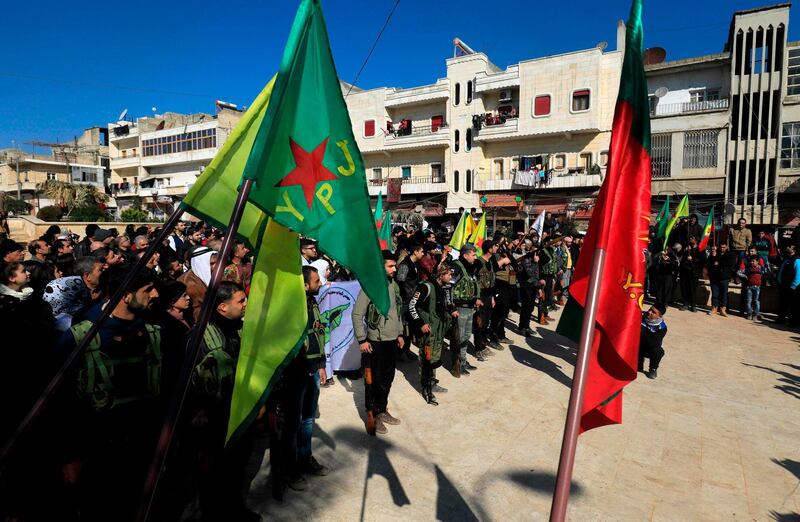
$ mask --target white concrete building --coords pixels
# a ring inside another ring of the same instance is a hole
[[[197,177],[213,158],[240,119],[241,111],[231,108],[230,104],[218,105],[216,115],[202,113],[187,115],[173,113],[138,119],[134,122],[120,122],[109,124],[110,146],[111,189],[120,210],[139,204],[159,217],[171,213],[175,203],[185,196]]]
[[[717,215],[723,215],[728,223],[742,217],[755,224],[772,225],[785,224],[793,219],[793,213],[800,208],[800,137],[800,42],[787,42],[790,3],[734,12],[724,51],[718,54],[650,65],[646,67],[651,104],[653,175],[653,197],[688,194],[703,213],[714,204]]]
[[[429,215],[457,212],[459,208],[483,208],[502,218],[522,220],[539,211],[546,199],[554,211],[565,211],[570,202],[586,199],[599,188],[608,158],[611,124],[618,86],[624,40],[624,26],[618,29],[617,51],[596,48],[521,62],[500,70],[484,55],[457,41],[457,55],[446,61],[446,77],[430,85],[401,89],[384,87],[352,93],[346,99],[358,144],[365,160],[370,195],[375,196],[380,191],[398,201],[396,187],[400,188],[399,208],[424,207]],[[542,168],[548,173],[541,183],[538,176]]]

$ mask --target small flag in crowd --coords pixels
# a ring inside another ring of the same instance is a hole
[[[470,235],[469,243],[471,243],[476,247],[478,256],[483,255],[482,247],[483,243],[486,239],[487,232],[486,227],[486,212],[483,212],[480,220],[477,226],[471,236]]]
[[[666,228],[664,236],[664,248],[666,248],[671,233],[678,220],[683,217],[688,217],[689,213],[689,199],[687,193],[681,200]]]
[[[458,223],[455,228],[449,244],[453,249],[458,250],[466,243],[467,243],[473,232],[475,227],[473,219],[468,211],[464,211]]]
[[[705,227],[704,226],[703,237],[698,246],[699,251],[703,251],[707,248],[709,240],[715,229],[714,224],[714,211],[713,206],[710,210]]]
[[[667,227],[671,219],[670,208],[670,195],[667,195],[666,200],[663,205],[656,217],[656,239],[663,239],[665,236]]]

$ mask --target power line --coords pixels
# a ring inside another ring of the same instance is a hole
[[[384,24],[372,45],[368,54],[356,75],[354,79],[351,83],[345,98],[347,98],[358,80],[365,67],[389,23],[394,13],[400,2],[400,0],[396,0],[389,14],[386,19]]]

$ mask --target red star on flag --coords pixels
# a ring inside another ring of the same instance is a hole
[[[308,208],[312,208],[313,200],[315,193],[317,183],[323,181],[339,179],[333,173],[322,164],[325,153],[328,138],[324,139],[310,154],[290,138],[290,145],[294,158],[296,166],[292,171],[279,182],[276,186],[284,186],[301,185],[304,193]]]

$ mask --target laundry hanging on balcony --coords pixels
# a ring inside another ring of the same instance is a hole
[[[549,155],[539,155],[535,156],[523,156],[519,158],[519,167],[515,175],[514,181],[514,185],[527,188],[543,187],[547,185],[551,177],[551,171],[549,168]]]

